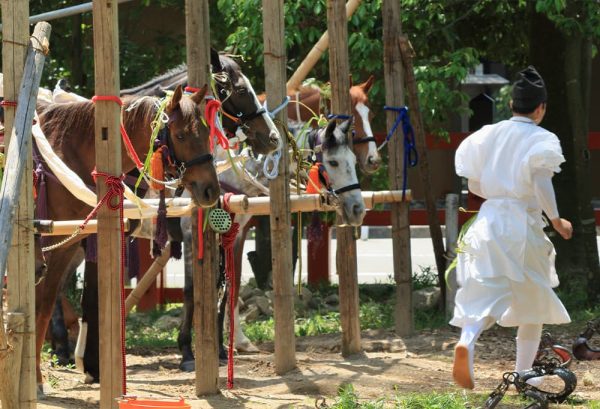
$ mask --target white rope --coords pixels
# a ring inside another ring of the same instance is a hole
[[[281,158],[282,152],[283,143],[280,137],[278,140],[278,145],[277,149],[270,153],[266,155],[265,160],[263,166],[263,173],[268,179],[273,180],[278,177],[278,172],[279,162]]]

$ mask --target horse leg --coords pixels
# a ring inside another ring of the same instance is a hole
[[[50,331],[51,344],[53,353],[57,358],[57,362],[59,366],[66,366],[71,363],[70,358],[70,353],[68,333],[65,322],[62,304],[62,294],[57,297],[52,315],[49,329]]]
[[[82,322],[87,323],[87,335],[85,339],[85,346],[83,358],[83,369],[86,374],[86,383],[100,383],[99,356],[99,327],[98,304],[98,267],[97,263],[86,261],[85,263],[83,291],[81,300],[82,314]]]
[[[193,309],[194,310],[192,265],[193,260],[191,225],[191,218],[181,218],[183,241],[184,269],[184,299],[181,324],[180,325],[178,339],[178,346],[182,356],[180,364],[180,370],[190,372],[195,371],[195,361],[192,349],[192,341]]]
[[[68,247],[56,249],[51,252],[47,255],[47,271],[45,277],[40,281],[36,287],[36,376],[40,392],[43,382],[43,378],[41,370],[41,353],[44,342],[56,301],[57,295],[64,281],[65,275],[65,266],[70,264],[79,249],[77,245],[72,245]]]

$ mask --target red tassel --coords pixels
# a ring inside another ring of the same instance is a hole
[[[163,155],[162,153],[163,147],[159,147],[152,155],[150,163],[150,173],[152,178],[157,180],[164,181],[164,170]],[[164,190],[164,185],[160,183],[155,182],[151,180],[150,184],[153,189],[158,190]]]

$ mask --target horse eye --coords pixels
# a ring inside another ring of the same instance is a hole
[[[236,87],[235,92],[239,95],[243,95],[247,93],[248,92],[246,88],[244,87]]]
[[[334,160],[330,160],[329,162],[328,160],[329,165],[333,167],[337,167],[339,166],[339,162]]]
[[[182,133],[178,133],[177,132],[176,137],[178,140],[182,140],[185,139],[185,135]]]

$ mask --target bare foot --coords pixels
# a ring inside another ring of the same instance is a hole
[[[472,370],[470,367],[469,358],[469,351],[467,346],[460,344],[458,344],[455,349],[453,372],[453,376],[455,383],[462,387],[466,389],[474,389],[474,384]]]

